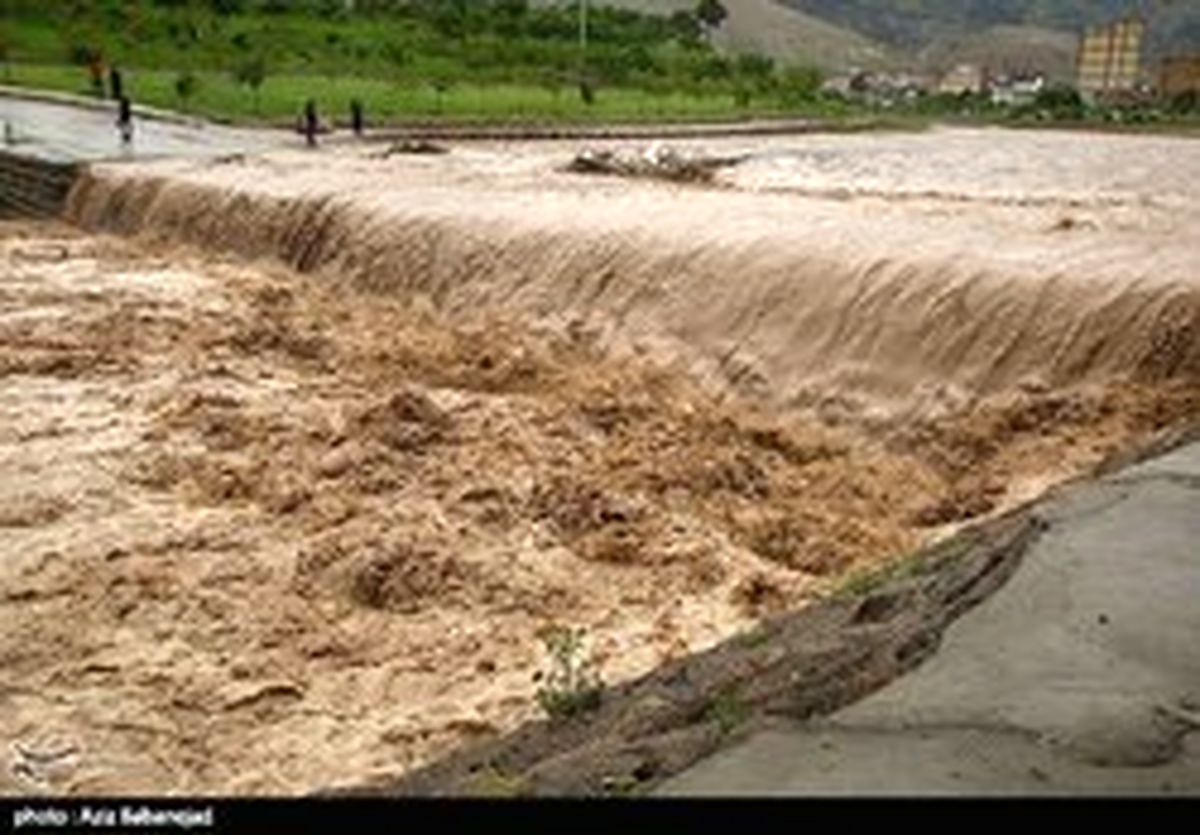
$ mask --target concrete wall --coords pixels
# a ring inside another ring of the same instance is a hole
[[[79,171],[79,166],[70,164],[48,162],[0,150],[0,218],[33,217],[57,217],[62,213],[69,192]]]

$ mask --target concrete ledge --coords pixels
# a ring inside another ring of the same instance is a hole
[[[116,103],[109,99],[100,99],[58,91],[0,84],[0,96],[31,101],[70,106],[97,111],[116,111]],[[206,124],[205,120],[171,111],[134,104],[132,110],[134,115],[145,119],[191,126],[200,126]]]
[[[431,122],[417,122],[369,131],[364,139],[379,142],[409,140],[450,141],[674,140],[760,136],[782,136],[818,133],[855,132],[880,129],[880,122],[870,119],[840,123],[806,119],[780,118],[741,122],[729,121],[677,123],[611,124],[594,125],[576,124],[517,123],[507,124],[454,124]],[[340,135],[327,140],[336,142],[351,141],[351,137]]]
[[[48,218],[60,216],[64,210],[67,198],[80,170],[78,165],[45,161],[0,150],[0,218]]]

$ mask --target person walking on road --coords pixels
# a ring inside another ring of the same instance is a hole
[[[123,77],[121,72],[116,66],[110,67],[109,76],[110,98],[117,101],[121,100],[124,96],[123,83]]]
[[[315,100],[309,99],[306,103],[304,110],[303,121],[303,130],[308,147],[316,147],[317,143],[316,138],[319,126],[319,121]]]
[[[352,129],[356,137],[362,137],[365,128],[363,106],[360,100],[356,98],[351,100],[350,104]]]
[[[132,106],[128,97],[122,96],[119,101],[118,106],[118,111],[117,126],[120,134],[122,145],[127,147],[131,145],[133,140],[133,127]]]

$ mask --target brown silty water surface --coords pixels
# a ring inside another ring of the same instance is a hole
[[[1028,499],[1152,433],[1195,416],[1200,405],[1200,185],[1177,172],[1200,169],[1200,144],[1188,140],[940,130],[930,134],[674,144],[681,151],[747,157],[702,187],[562,173],[578,145],[459,146],[446,156],[381,155],[374,147],[96,169],[76,190],[69,215],[84,229],[10,224],[0,232],[0,551],[0,725],[3,792],[291,793],[397,773],[535,717],[546,627],[582,626],[606,682],[627,680],[828,592],[850,571],[896,558],[963,525]]]

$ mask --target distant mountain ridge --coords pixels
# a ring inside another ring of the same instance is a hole
[[[781,4],[853,29],[885,42],[910,47],[920,47],[947,33],[975,32],[999,25],[1024,26],[1073,31],[1149,4],[1124,0],[776,0]]]
[[[1148,51],[1152,57],[1170,53],[1200,51],[1200,0],[775,0],[781,4],[867,35],[884,43],[908,49],[921,48],[941,39],[975,33],[999,26],[1034,27],[1077,35],[1086,27],[1132,13],[1141,13],[1149,19]]]
[[[776,0],[722,0],[730,15],[713,36],[713,42],[721,48],[735,52],[752,52],[769,56],[782,64],[807,64],[829,69],[843,69],[853,66],[876,69],[898,64],[893,50],[870,36],[790,7]],[[594,5],[606,5],[655,14],[665,14],[696,9],[696,0],[589,0]],[[534,0],[538,2],[575,2],[575,0]]]
[[[1036,68],[1059,80],[1072,78],[1076,46],[1082,29],[1129,13],[1142,12],[1150,21],[1146,57],[1152,63],[1165,55],[1200,52],[1200,0],[723,0],[730,14],[713,41],[728,49],[766,53],[782,63],[810,63],[831,71],[859,68],[905,67],[937,71],[962,60],[1008,69]],[[656,14],[696,8],[695,0],[591,0]]]

